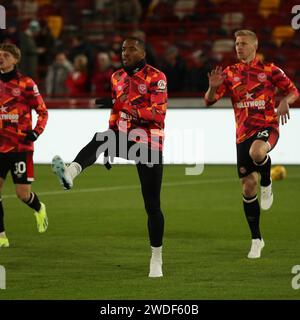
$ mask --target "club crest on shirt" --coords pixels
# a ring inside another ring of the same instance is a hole
[[[233,78],[234,83],[235,82],[239,82],[241,80],[240,77],[236,76]]]
[[[264,73],[260,73],[257,75],[257,79],[261,82],[265,82],[267,79],[267,75]]]
[[[118,91],[121,91],[122,90],[122,86],[120,85],[118,85],[117,88]]]
[[[246,168],[242,166],[242,167],[239,168],[240,173],[242,174],[246,174],[247,170]]]
[[[15,97],[17,97],[21,95],[21,90],[18,88],[13,88],[11,92],[11,94]]]
[[[138,90],[140,94],[146,94],[147,92],[147,88],[146,84],[139,84],[138,86]]]

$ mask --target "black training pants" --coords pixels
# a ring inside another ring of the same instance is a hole
[[[145,208],[148,215],[148,229],[151,246],[158,247],[162,245],[162,242],[164,230],[164,217],[160,205],[160,196],[163,172],[163,165],[161,160],[160,163],[149,166],[148,164],[138,163],[136,165],[140,181]],[[100,139],[96,139],[97,134],[95,134],[92,140],[79,152],[74,161],[80,164],[82,168],[82,170],[91,165],[95,162],[101,153],[99,153],[99,149],[105,141],[96,141]],[[116,154],[112,155],[128,159],[127,155]],[[129,142],[128,147],[132,146],[134,142]],[[119,139],[117,137],[117,143],[119,143]]]

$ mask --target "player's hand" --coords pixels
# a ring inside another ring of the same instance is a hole
[[[24,139],[25,141],[29,141],[33,142],[37,140],[38,136],[39,136],[37,132],[33,130],[27,130],[29,131],[24,131],[22,132],[26,134]]]
[[[124,106],[121,110],[121,117],[125,120],[129,120],[133,122],[138,122],[139,117],[138,112],[136,108],[131,106]]]
[[[209,83],[209,87],[214,88],[216,88],[220,86],[224,81],[224,76],[222,72],[222,67],[216,67],[216,68],[211,71],[211,72],[206,75],[208,75]]]
[[[289,109],[289,105],[286,99],[284,97],[280,102],[278,106],[277,111],[278,121],[283,125],[287,123],[288,119],[290,119]]]
[[[110,97],[106,97],[104,98],[98,98],[95,100],[95,104],[97,108],[107,108],[111,109],[113,105],[113,102],[111,98]]]

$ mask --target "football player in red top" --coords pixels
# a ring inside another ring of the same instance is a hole
[[[271,207],[273,201],[272,184],[270,176],[271,160],[268,153],[275,147],[279,137],[279,121],[284,125],[289,117],[289,105],[296,101],[299,95],[298,91],[292,82],[281,69],[273,64],[260,61],[256,55],[258,40],[256,34],[249,30],[240,30],[235,33],[236,40],[235,44],[237,56],[239,63],[229,66],[223,72],[221,67],[217,67],[208,74],[209,82],[209,88],[205,95],[207,105],[213,104],[227,92],[231,97],[235,115],[236,125],[237,159],[237,167],[242,186],[244,211],[251,231],[252,239],[251,248],[247,258],[259,258],[264,244],[259,227],[260,209],[267,210]],[[257,198],[258,173],[260,174],[261,196],[260,207]],[[276,92],[281,92],[281,98],[276,111],[275,106]]]
[[[4,230],[4,215],[1,194],[8,171],[10,171],[14,182],[16,186],[16,193],[19,199],[21,200],[34,210],[35,215],[39,232],[45,232],[48,226],[48,222],[45,205],[40,202],[36,194],[31,191],[31,184],[34,179],[33,172],[33,152],[34,148],[33,143],[43,131],[46,125],[48,116],[47,109],[35,83],[32,79],[18,72],[16,66],[21,58],[21,52],[14,44],[1,44],[0,47],[0,145],[0,247],[8,247],[9,243]],[[38,120],[33,130],[31,112],[33,108],[38,115]]]
[[[112,95],[112,108],[109,123],[109,129],[104,132],[95,134],[92,140],[79,153],[68,167],[59,156],[55,156],[52,161],[53,171],[57,174],[62,185],[68,190],[72,187],[74,178],[84,169],[94,163],[100,154],[104,153],[106,159],[116,156],[135,161],[141,185],[142,193],[148,218],[148,227],[152,256],[150,262],[150,270],[149,277],[162,277],[162,243],[164,228],[164,219],[160,204],[160,197],[163,169],[162,158],[164,131],[164,122],[167,105],[167,84],[165,75],[160,71],[147,64],[145,60],[145,44],[141,39],[132,37],[125,40],[122,46],[122,54],[123,68],[116,71],[111,77]]]

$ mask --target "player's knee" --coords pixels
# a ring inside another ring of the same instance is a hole
[[[258,185],[257,181],[253,180],[250,180],[243,184],[243,195],[246,197],[251,197],[257,194],[257,185]]]
[[[260,162],[264,160],[265,156],[265,152],[263,150],[256,148],[250,148],[249,154],[253,161],[258,162]]]
[[[160,216],[161,212],[160,203],[158,202],[159,203],[155,202],[154,202],[152,203],[146,203],[145,205],[145,209],[148,215],[155,215],[159,214]]]
[[[21,201],[26,202],[29,200],[30,196],[30,192],[29,192],[22,190],[17,190],[16,193],[17,196]]]

